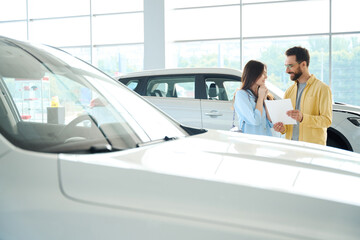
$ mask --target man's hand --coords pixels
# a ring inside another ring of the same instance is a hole
[[[281,133],[285,131],[285,127],[282,122],[278,122],[273,125],[273,129],[277,132],[280,132]]]
[[[297,121],[300,122],[303,120],[303,113],[302,115],[301,111],[297,110],[291,110],[286,112],[288,116]]]

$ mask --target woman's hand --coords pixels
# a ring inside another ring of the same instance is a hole
[[[273,129],[277,132],[283,133],[285,131],[285,127],[282,122],[278,122],[273,125]]]
[[[258,98],[262,100],[265,100],[267,96],[269,91],[266,87],[265,85],[261,85],[258,90]]]

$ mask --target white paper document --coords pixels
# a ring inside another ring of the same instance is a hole
[[[274,124],[278,122],[282,122],[284,125],[295,124],[296,124],[296,120],[292,119],[291,117],[287,116],[286,112],[290,110],[294,110],[290,99],[283,99],[281,100],[265,100],[265,103],[271,119]]]

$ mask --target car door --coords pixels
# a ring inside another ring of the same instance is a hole
[[[233,106],[233,98],[234,94],[241,84],[240,79],[235,77],[223,75],[215,76],[217,75],[209,76],[204,76],[203,83],[203,87],[206,91],[205,98],[201,99],[201,106],[203,127],[206,128],[212,129],[229,130],[232,126],[233,118],[236,125],[237,123],[237,117],[234,113]]]
[[[201,120],[201,116],[200,99],[196,99],[195,86],[196,75],[170,75],[168,76],[159,76],[149,77],[147,81],[147,85],[145,94],[145,98],[177,121],[184,125],[199,128],[203,128]]]

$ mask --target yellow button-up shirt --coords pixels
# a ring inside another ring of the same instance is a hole
[[[299,130],[299,141],[302,141],[326,145],[327,133],[327,128],[332,124],[332,94],[330,88],[326,84],[315,78],[315,76],[311,75],[307,82],[306,86],[303,92],[300,103],[300,109],[303,115],[303,119],[300,123]],[[292,86],[291,85],[285,93],[284,99],[290,98],[294,109],[295,109],[297,90],[297,81]],[[285,125],[285,131],[282,133],[286,133],[286,138],[291,140],[293,132],[293,125]]]

